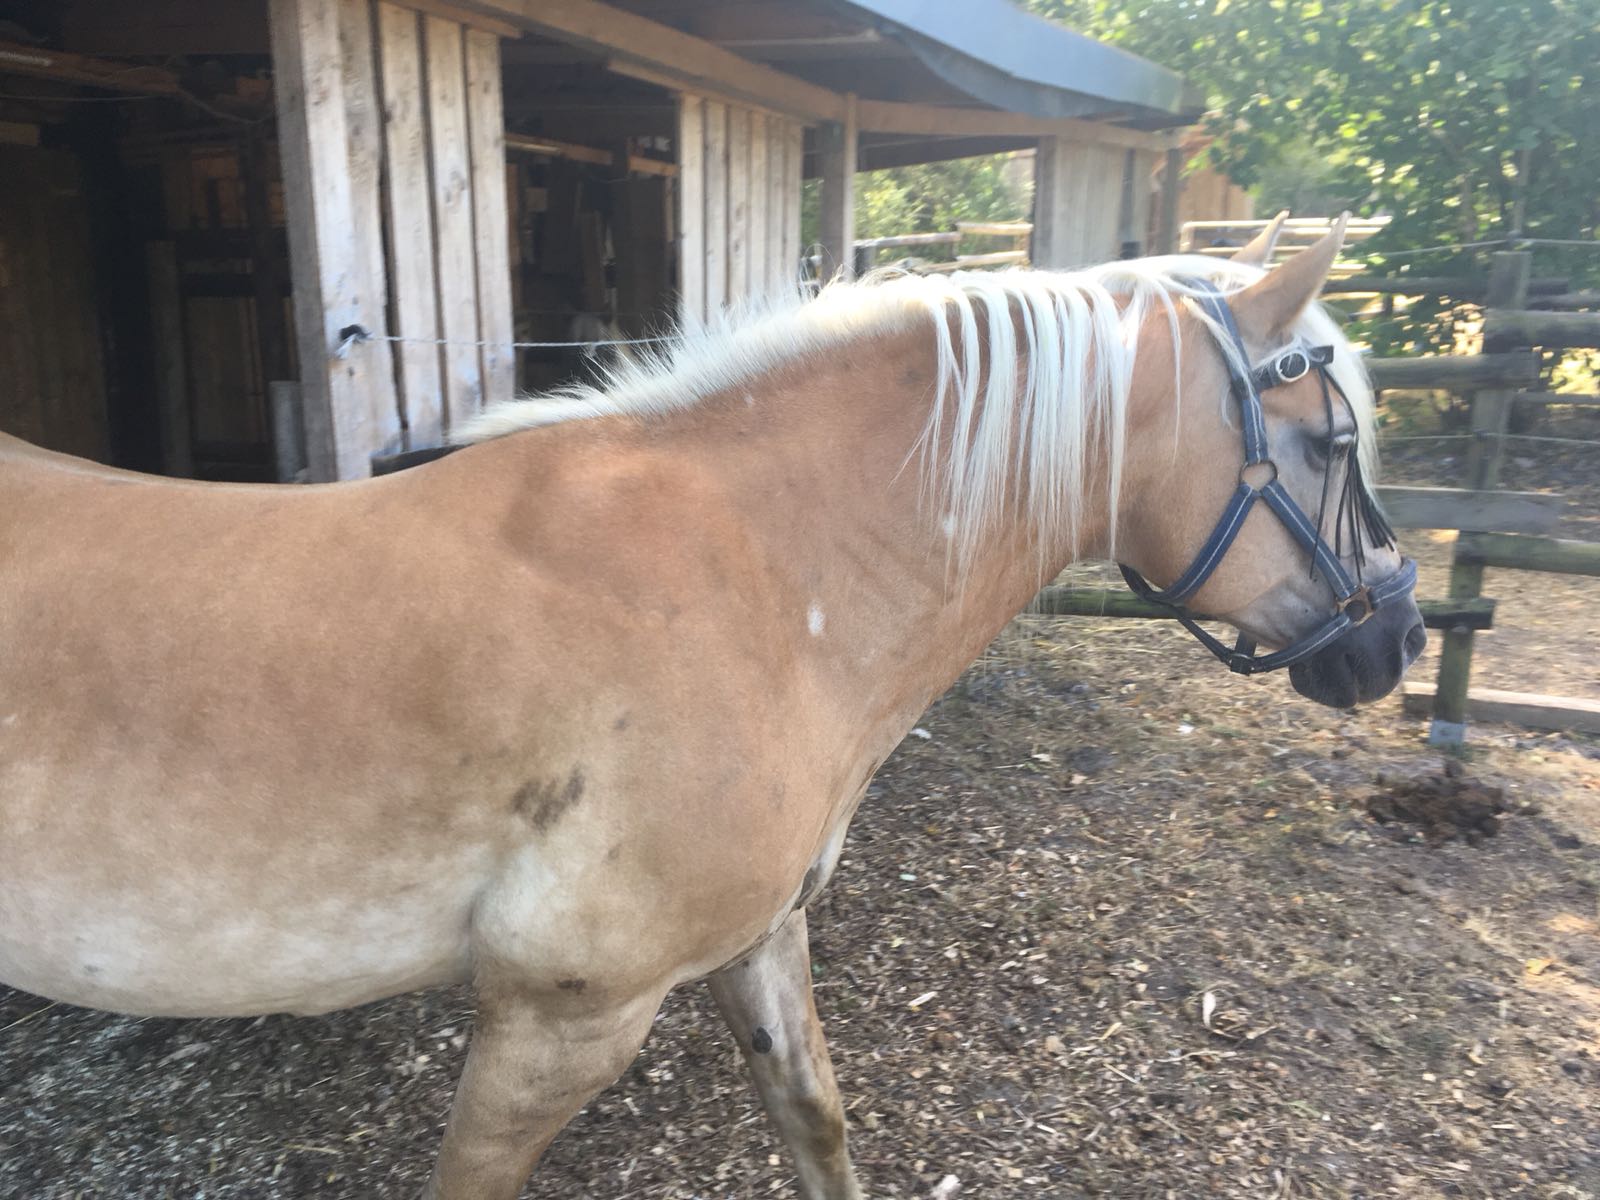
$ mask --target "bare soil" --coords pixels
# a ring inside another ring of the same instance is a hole
[[[1160,623],[1034,619],[938,702],[873,784],[832,887],[813,908],[816,986],[848,1103],[856,1156],[872,1197],[926,1197],[950,1174],[966,1196],[1132,1199],[1600,1198],[1600,741],[1479,725],[1464,763],[1445,764],[1393,698],[1354,715],[1322,709],[1294,695],[1285,681],[1229,678],[1176,628]],[[427,1174],[471,1025],[470,995],[449,989],[316,1019],[138,1020],[72,1009],[0,988],[0,1198],[203,1197],[207,1200],[414,1195]],[[795,1196],[792,1175],[701,987],[671,997],[642,1056],[558,1138],[527,1194],[551,1200],[732,1200]],[[1500,686],[1596,695],[1596,582],[1490,572],[1503,628],[1483,638],[1478,677]],[[1568,466],[1589,514],[1600,513],[1597,480]]]

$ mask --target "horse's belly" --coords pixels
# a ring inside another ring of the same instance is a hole
[[[125,894],[101,899],[79,889],[30,890],[0,878],[0,982],[67,1003],[134,1014],[181,1017],[254,1015],[274,1012],[317,1013],[364,1003],[418,988],[465,980],[471,971],[468,941],[470,891],[441,878],[401,896],[328,898],[258,909],[213,901],[185,911]]]

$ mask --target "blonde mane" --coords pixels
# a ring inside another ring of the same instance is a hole
[[[936,386],[920,444],[924,484],[949,533],[954,561],[965,564],[978,543],[1019,503],[1024,504],[1042,545],[1078,547],[1079,511],[1093,450],[1104,454],[1114,530],[1126,447],[1126,412],[1140,329],[1151,312],[1165,313],[1176,346],[1180,305],[1210,326],[1204,312],[1190,301],[1192,280],[1207,280],[1228,294],[1262,277],[1261,269],[1207,256],[1172,256],[1116,262],[1069,273],[1026,270],[923,276],[881,271],[857,282],[834,282],[808,302],[798,296],[725,313],[599,368],[599,383],[573,383],[541,395],[496,403],[464,424],[452,440],[464,444],[578,419],[612,416],[661,418],[730,391],[750,392],[759,378],[798,360],[859,339],[927,325],[936,343]],[[1309,342],[1336,346],[1333,375],[1351,399],[1370,480],[1375,476],[1372,393],[1364,371],[1330,314],[1312,304],[1295,333]],[[983,369],[982,363],[1016,363],[1022,354],[1022,370]],[[1174,398],[1181,378],[1181,359],[1174,357]],[[1214,344],[1231,356],[1231,343],[1220,335]]]

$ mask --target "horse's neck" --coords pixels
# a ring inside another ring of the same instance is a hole
[[[1065,554],[1041,557],[1019,513],[999,524],[958,572],[937,491],[927,488],[919,445],[935,389],[935,346],[931,331],[926,328],[844,344],[838,351],[775,373],[738,396],[712,403],[684,447],[738,499],[741,517],[792,595],[790,620],[805,623],[801,643],[835,692],[866,712],[916,714],[966,667],[1029,601],[1043,578],[1065,565]],[[1104,506],[1085,498],[1082,544],[1094,545],[1103,532]]]

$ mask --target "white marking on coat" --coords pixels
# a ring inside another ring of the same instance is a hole
[[[807,618],[809,631],[813,637],[822,637],[825,626],[825,614],[818,604],[814,603],[809,607]]]

